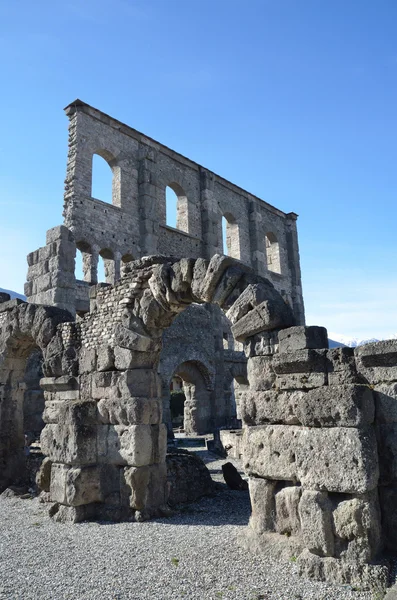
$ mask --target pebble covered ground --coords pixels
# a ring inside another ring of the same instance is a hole
[[[0,498],[0,600],[43,600],[125,600],[220,600],[379,600],[375,593],[353,591],[350,586],[336,587],[299,578],[295,563],[280,563],[263,556],[249,554],[238,545],[237,539],[247,525],[250,511],[248,492],[230,491],[224,485],[217,495],[187,506],[170,518],[141,523],[102,523],[90,522],[72,525],[55,524],[47,515],[47,507],[36,499]],[[213,456],[209,467],[215,479],[219,479],[221,464],[226,461],[215,460]],[[208,454],[202,453],[208,463]]]

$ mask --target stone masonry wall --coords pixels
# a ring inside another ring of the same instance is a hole
[[[115,262],[114,272],[118,273],[123,260],[159,253],[178,256],[211,258],[215,253],[222,253],[222,215],[228,220],[227,237],[231,256],[252,267],[256,273],[270,278],[275,287],[289,302],[299,323],[304,323],[304,316],[295,213],[286,214],[179,154],[77,99],[65,109],[70,121],[69,130],[69,150],[65,187],[64,224],[73,232],[77,246],[94,265],[85,275],[85,280],[96,284],[95,269],[99,254]],[[113,174],[113,204],[108,204],[92,197],[92,158],[94,154],[100,155],[108,162]],[[178,230],[166,225],[166,186],[172,187],[178,197]],[[274,242],[270,250],[266,250],[268,233]],[[269,256],[278,255],[278,261],[269,262]]]
[[[328,349],[326,329],[317,327],[295,327],[278,332],[279,346],[263,352],[258,346],[248,360],[249,391],[242,394],[241,414],[245,426],[243,450],[244,466],[250,477],[249,483],[252,507],[248,546],[273,550],[276,555],[296,560],[301,573],[311,577],[372,587],[378,581],[387,582],[387,569],[382,559],[384,553],[397,548],[396,509],[397,492],[395,467],[397,454],[396,446],[395,409],[397,398],[397,342],[393,341],[365,345],[354,350],[350,348]]]

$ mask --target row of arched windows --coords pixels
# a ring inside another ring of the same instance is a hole
[[[91,284],[104,282],[114,284],[122,276],[127,264],[134,259],[133,255],[129,253],[124,254],[121,258],[115,256],[112,250],[105,248],[99,251],[99,253],[93,252],[91,246],[85,242],[79,242],[75,245],[77,249],[76,256],[75,276],[77,280],[86,282]]]
[[[188,212],[188,201],[184,190],[176,183],[170,183],[165,189],[166,225],[189,233]],[[113,184],[114,174],[111,167],[106,160],[97,154],[93,154],[92,168],[92,196],[111,203],[114,198],[114,188]],[[241,260],[240,235],[238,223],[231,213],[224,213],[222,217],[222,248],[224,254]],[[281,273],[280,247],[277,238],[273,232],[268,232],[264,237],[267,270],[277,273]],[[99,253],[104,262],[99,265],[98,274],[99,280],[109,281],[113,278],[111,261],[115,258],[110,256],[109,251],[105,249]],[[84,264],[84,250],[82,260]]]

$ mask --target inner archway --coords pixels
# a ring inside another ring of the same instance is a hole
[[[185,433],[198,435],[210,432],[212,428],[211,387],[208,378],[208,371],[206,374],[204,365],[193,361],[187,361],[178,366],[174,374],[175,376],[179,377],[182,383],[182,391],[185,397],[183,408],[183,428]]]

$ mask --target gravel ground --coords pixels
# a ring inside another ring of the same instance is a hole
[[[238,546],[236,539],[248,522],[250,510],[248,493],[228,490],[225,486],[216,496],[185,507],[171,518],[142,523],[83,523],[75,525],[63,525],[53,522],[47,515],[47,508],[36,499],[0,498],[0,599],[81,600],[107,599],[212,600],[331,600],[338,599],[373,600],[373,594],[355,592],[348,586],[336,587],[299,578],[294,563],[276,563],[263,556],[250,555]],[[215,479],[219,480],[221,461],[214,461],[212,455],[199,451],[206,461]]]

